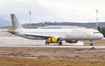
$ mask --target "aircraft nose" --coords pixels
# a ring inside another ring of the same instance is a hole
[[[101,38],[104,38],[104,35],[102,34],[101,33],[99,37]]]

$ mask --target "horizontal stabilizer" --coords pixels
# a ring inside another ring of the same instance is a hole
[[[13,34],[15,32],[12,26],[10,26],[10,30]]]

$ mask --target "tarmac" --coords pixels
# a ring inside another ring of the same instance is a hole
[[[81,41],[80,41],[77,43],[72,43],[74,44],[70,43],[65,43],[67,42],[63,41],[63,45],[59,46],[57,43],[48,45],[45,45],[45,40],[33,40],[20,37],[0,37],[0,47],[40,47],[53,48],[93,48],[91,47],[98,48],[105,48],[105,46],[85,46],[83,42]]]

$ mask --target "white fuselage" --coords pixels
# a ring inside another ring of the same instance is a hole
[[[66,40],[95,40],[103,38],[103,36],[98,30],[92,29],[18,29],[14,31],[22,34],[28,33],[37,34],[46,35],[50,35],[56,37],[64,37],[61,39]]]

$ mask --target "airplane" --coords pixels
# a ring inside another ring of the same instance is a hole
[[[103,38],[104,37],[103,34],[98,31],[99,30],[93,29],[87,29],[89,28],[83,29],[26,29],[22,27],[22,26],[17,19],[15,15],[16,14],[11,14],[11,19],[12,23],[11,32],[12,33],[14,34],[22,37],[25,38],[36,40],[36,38],[41,38],[45,40],[45,45],[50,45],[51,42],[52,44],[57,43],[58,45],[62,45],[62,41],[64,41],[68,43],[76,43],[80,40],[90,40],[90,46],[93,46],[92,40],[98,40]]]

